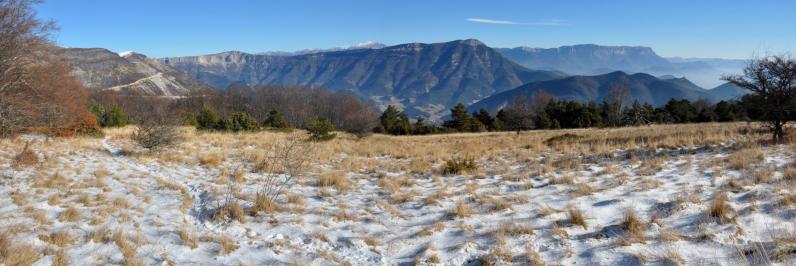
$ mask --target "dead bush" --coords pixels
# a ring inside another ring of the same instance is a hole
[[[175,125],[161,120],[156,120],[154,121],[144,121],[137,126],[136,130],[132,135],[132,139],[142,147],[151,150],[157,150],[177,143],[182,139]]]
[[[14,157],[13,165],[16,167],[28,167],[37,164],[39,160],[38,156],[34,153],[30,147],[31,142],[27,142],[24,147],[22,151],[16,155]]]
[[[300,136],[295,134],[287,137],[274,143],[255,164],[253,171],[267,173],[260,182],[262,184],[258,193],[262,197],[266,198],[272,202],[277,202],[277,198],[283,194],[284,190],[291,188],[294,183],[294,178],[303,176],[308,166],[308,161],[313,150],[311,145]]]

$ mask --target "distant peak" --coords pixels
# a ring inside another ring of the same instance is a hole
[[[466,40],[461,40],[460,43],[465,45],[476,46],[485,45],[484,43],[476,39],[464,39]]]
[[[373,41],[367,41],[359,43],[348,47],[346,47],[350,49],[355,48],[376,49],[380,49],[386,47],[386,45],[382,43]]]
[[[133,51],[123,51],[125,52],[121,52],[117,54],[121,57],[127,57],[132,55],[137,53]]]

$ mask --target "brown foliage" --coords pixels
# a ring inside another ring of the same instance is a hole
[[[24,147],[22,151],[14,157],[14,165],[16,166],[20,166],[24,167],[31,166],[37,163],[38,163],[39,159],[37,155],[30,148],[30,146],[31,142],[27,142]]]

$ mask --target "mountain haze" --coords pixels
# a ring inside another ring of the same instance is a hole
[[[652,48],[640,46],[603,46],[591,44],[564,46],[556,48],[532,48],[528,47],[506,48],[495,49],[508,58],[526,67],[534,69],[553,69],[576,75],[599,75],[616,71],[622,71],[628,73],[646,73],[657,76],[673,75],[686,78],[705,88],[715,87],[723,83],[720,79],[723,75],[740,73],[745,63],[743,60],[698,58],[665,58],[658,55]]]
[[[253,85],[267,84],[323,87],[334,90],[347,90],[365,98],[373,99],[381,105],[392,104],[402,107],[410,115],[423,115],[435,120],[457,103],[468,104],[502,91],[508,90],[529,82],[556,79],[564,76],[562,72],[530,70],[513,62],[477,40],[469,39],[449,42],[428,44],[420,43],[403,44],[376,49],[361,49],[314,53],[291,56],[258,55],[239,52],[227,52],[210,55],[185,57],[161,58],[161,62],[184,71],[190,76],[218,88],[223,88],[234,83]]]

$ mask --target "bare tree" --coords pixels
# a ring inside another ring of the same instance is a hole
[[[753,94],[747,99],[755,104],[754,108],[759,110],[758,118],[767,122],[772,133],[774,142],[780,142],[784,140],[784,127],[788,122],[793,121],[796,114],[796,59],[786,55],[770,56],[752,60],[744,70],[742,75],[727,76],[722,78],[735,85],[747,89]]]
[[[535,112],[546,107],[550,102],[556,99],[556,97],[548,92],[544,90],[538,90],[532,95],[531,100],[531,104],[530,108]]]
[[[628,100],[629,96],[628,87],[626,81],[618,84],[612,84],[609,90],[609,94],[606,100],[607,108],[606,112],[607,124],[611,127],[615,127],[621,125],[623,114],[624,106]]]
[[[36,0],[0,0],[0,95],[3,95],[11,90],[29,86],[32,78],[29,68],[41,61],[37,59],[50,43],[49,34],[56,29],[53,22],[44,22],[36,18],[36,13],[32,5],[41,2]]]
[[[523,95],[516,95],[503,110],[503,118],[506,129],[516,131],[518,135],[523,130],[528,130],[533,128],[533,108],[528,98]]]

